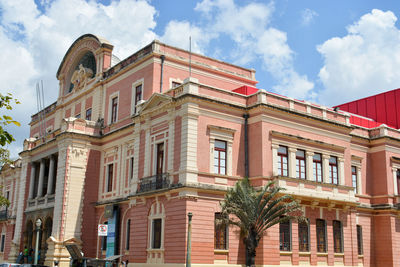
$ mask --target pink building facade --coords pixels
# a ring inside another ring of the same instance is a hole
[[[196,54],[191,55],[186,51],[155,41],[122,61],[118,61],[112,54],[113,46],[107,41],[89,33],[77,39],[66,53],[57,73],[59,92],[58,100],[41,112],[32,116],[30,137],[24,143],[18,174],[14,176],[13,216],[0,221],[0,228],[11,245],[2,252],[5,260],[13,261],[24,246],[34,247],[36,238],[35,223],[38,218],[42,221],[39,242],[43,263],[52,267],[57,259],[63,267],[69,265],[69,255],[64,245],[74,243],[81,247],[86,257],[103,258],[110,255],[123,255],[121,260],[129,260],[129,266],[185,266],[187,242],[188,212],[193,213],[191,245],[192,266],[242,266],[244,262],[244,248],[237,228],[222,229],[214,224],[219,215],[220,203],[227,189],[247,174],[254,185],[261,186],[274,179],[299,201],[310,224],[289,223],[275,226],[267,231],[257,250],[256,266],[400,266],[400,219],[398,210],[400,178],[400,131],[377,122],[376,128],[354,123],[353,114],[256,89],[255,71]],[[99,224],[108,224],[108,238],[98,236]],[[11,175],[1,172],[3,180]]]

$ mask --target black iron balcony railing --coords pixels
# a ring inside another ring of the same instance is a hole
[[[168,173],[161,173],[163,174],[159,174],[152,176],[140,179],[139,182],[139,186],[137,192],[139,193],[152,191],[162,189],[169,188],[170,184],[169,176]]]
[[[5,210],[1,210],[0,213],[0,221],[3,221],[8,219],[8,209],[6,208]]]

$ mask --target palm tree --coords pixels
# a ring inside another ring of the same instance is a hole
[[[301,219],[300,206],[290,195],[282,194],[285,189],[275,185],[275,181],[270,181],[263,189],[255,189],[250,183],[248,178],[244,178],[236,183],[235,187],[228,190],[221,204],[221,214],[223,219],[217,221],[218,224],[227,225],[233,225],[240,228],[241,237],[245,246],[245,254],[246,266],[254,266],[255,263],[256,249],[263,234],[267,229],[279,223],[294,219]]]

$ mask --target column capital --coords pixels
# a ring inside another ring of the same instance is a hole
[[[288,151],[292,153],[295,152],[293,153],[297,152],[297,148],[291,147],[290,148],[289,146]]]

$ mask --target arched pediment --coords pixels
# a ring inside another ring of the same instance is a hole
[[[57,71],[57,79],[60,80],[60,84],[62,88],[61,94],[69,93],[73,88],[82,87],[84,81],[95,77],[97,73],[101,73],[105,69],[110,67],[111,61],[111,54],[113,47],[107,40],[91,34],[85,34],[78,38],[70,47],[64,57]]]

